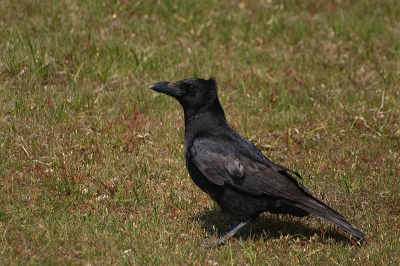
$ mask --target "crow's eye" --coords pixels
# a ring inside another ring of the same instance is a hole
[[[188,88],[190,92],[195,92],[196,91],[196,87],[195,86],[191,84],[190,86],[189,84],[189,88]]]

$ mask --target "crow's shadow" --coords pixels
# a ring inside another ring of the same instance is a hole
[[[308,241],[316,235],[320,236],[323,239],[333,238],[338,244],[345,245],[353,245],[346,236],[338,231],[328,229],[326,232],[319,230],[313,229],[304,224],[301,218],[294,217],[289,215],[281,215],[263,214],[254,221],[246,226],[233,237],[235,239],[252,239],[256,240],[261,239],[279,239],[283,236],[289,236],[293,237],[292,239],[298,238],[302,241]],[[211,238],[217,237],[219,233],[223,231],[230,226],[239,222],[232,218],[228,213],[216,208],[211,209],[206,208],[192,217],[192,220],[199,221],[203,228]],[[317,219],[319,219],[312,215],[308,216]]]

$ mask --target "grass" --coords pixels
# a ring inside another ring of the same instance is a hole
[[[400,5],[398,1],[210,1],[20,1],[2,0],[0,6],[0,264],[196,264],[200,265],[253,264],[352,264],[356,265],[399,264],[400,222],[399,194],[400,158]],[[206,249],[199,246],[208,236],[224,229],[232,220],[191,182],[184,166],[183,114],[178,102],[148,90],[149,84],[164,80],[177,80],[192,76],[205,77],[215,76],[219,84],[220,97],[231,125],[256,144],[274,161],[297,170],[305,177],[303,182],[314,194],[339,211],[368,235],[368,242],[361,248],[352,245],[346,234],[329,224],[311,216],[303,219],[266,214],[224,246]]]

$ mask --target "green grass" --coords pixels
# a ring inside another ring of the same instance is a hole
[[[221,1],[211,0],[189,1],[21,1],[2,0],[0,8],[0,264],[193,264],[202,265],[283,264],[398,265],[400,261],[400,181],[400,1]],[[341,230],[313,216],[302,219],[266,214],[224,246],[206,249],[199,246],[208,236],[222,230],[233,221],[191,182],[184,165],[183,114],[178,102],[148,89],[149,85],[157,81],[214,76],[218,81],[221,101],[231,125],[261,148],[272,160],[297,170],[305,177],[303,182],[314,194],[339,211],[368,235],[369,239],[362,248],[353,246]]]

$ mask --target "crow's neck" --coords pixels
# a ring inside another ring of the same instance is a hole
[[[199,109],[185,108],[184,107],[185,130],[185,138],[191,138],[198,134],[205,133],[213,134],[217,133],[222,127],[226,127],[227,123],[224,112],[217,97],[213,102]]]

